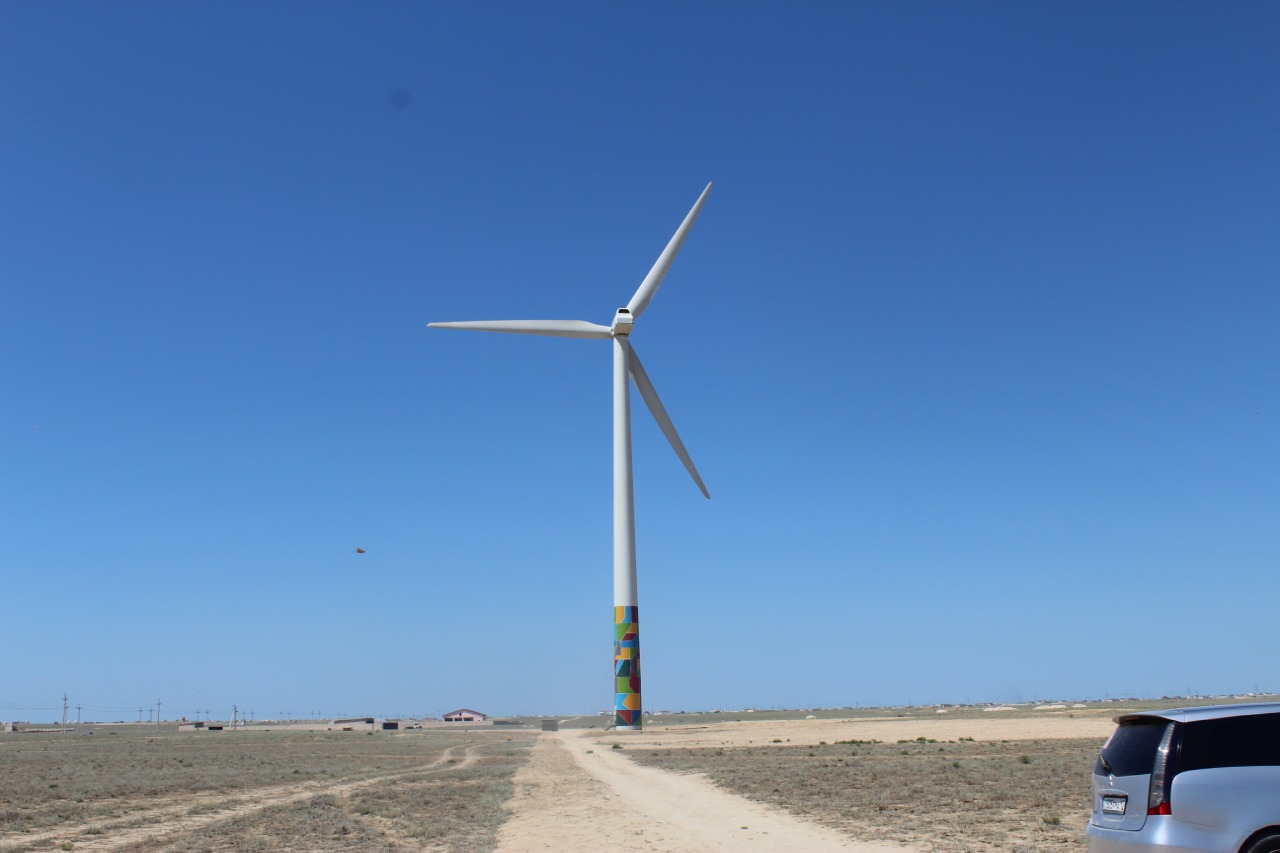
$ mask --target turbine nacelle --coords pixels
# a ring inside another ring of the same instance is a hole
[[[611,325],[610,330],[613,337],[627,337],[630,333],[634,325],[634,318],[629,309],[625,308],[619,308]]]

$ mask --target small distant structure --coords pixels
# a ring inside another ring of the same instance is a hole
[[[469,709],[464,708],[443,715],[444,722],[484,722],[489,719],[488,715]]]
[[[381,724],[381,729],[385,731],[397,731],[400,727],[400,722],[395,720],[384,720]]]
[[[541,722],[541,731],[554,732],[559,731],[559,721],[555,719],[543,719]]]

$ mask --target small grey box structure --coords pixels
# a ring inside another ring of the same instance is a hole
[[[558,731],[559,721],[552,719],[543,719],[541,722],[541,730],[544,731],[553,732]]]

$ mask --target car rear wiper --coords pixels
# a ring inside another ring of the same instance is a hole
[[[1100,753],[1098,759],[1100,763],[1104,769],[1109,774],[1113,773],[1113,769],[1102,753]]]

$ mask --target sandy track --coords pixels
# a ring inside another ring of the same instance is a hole
[[[612,849],[651,851],[655,853],[715,853],[735,851],[830,853],[903,853],[910,848],[854,841],[831,829],[807,822],[777,809],[730,794],[700,776],[679,774],[634,764],[608,740],[600,740],[600,733],[563,732],[541,735],[526,766],[516,773],[512,817],[501,827],[496,853],[536,853],[549,850],[558,853],[592,853]]]
[[[444,766],[463,768],[475,762],[476,757],[464,748],[449,748],[438,759],[413,768],[342,783],[311,782],[298,784],[272,786],[229,793],[204,794],[165,799],[160,807],[148,808],[140,804],[126,817],[88,821],[64,825],[50,831],[9,835],[0,839],[1,843],[41,849],[56,850],[65,842],[73,842],[77,851],[104,853],[135,843],[183,833],[283,805],[288,805],[324,795],[343,796],[366,787],[414,775]],[[464,751],[464,757],[453,764],[447,764],[457,749]],[[193,808],[209,808],[196,814],[189,814]]]
[[[941,716],[934,718],[870,718],[843,720],[748,721],[719,723],[702,726],[666,726],[647,724],[642,732],[619,733],[614,738],[628,748],[669,748],[762,746],[777,742],[794,746],[854,740],[877,740],[887,743],[924,737],[943,741],[971,738],[980,741],[1097,738],[1100,745],[1116,727],[1108,713],[1046,715],[1034,717],[1007,717],[996,714],[965,718]]]

